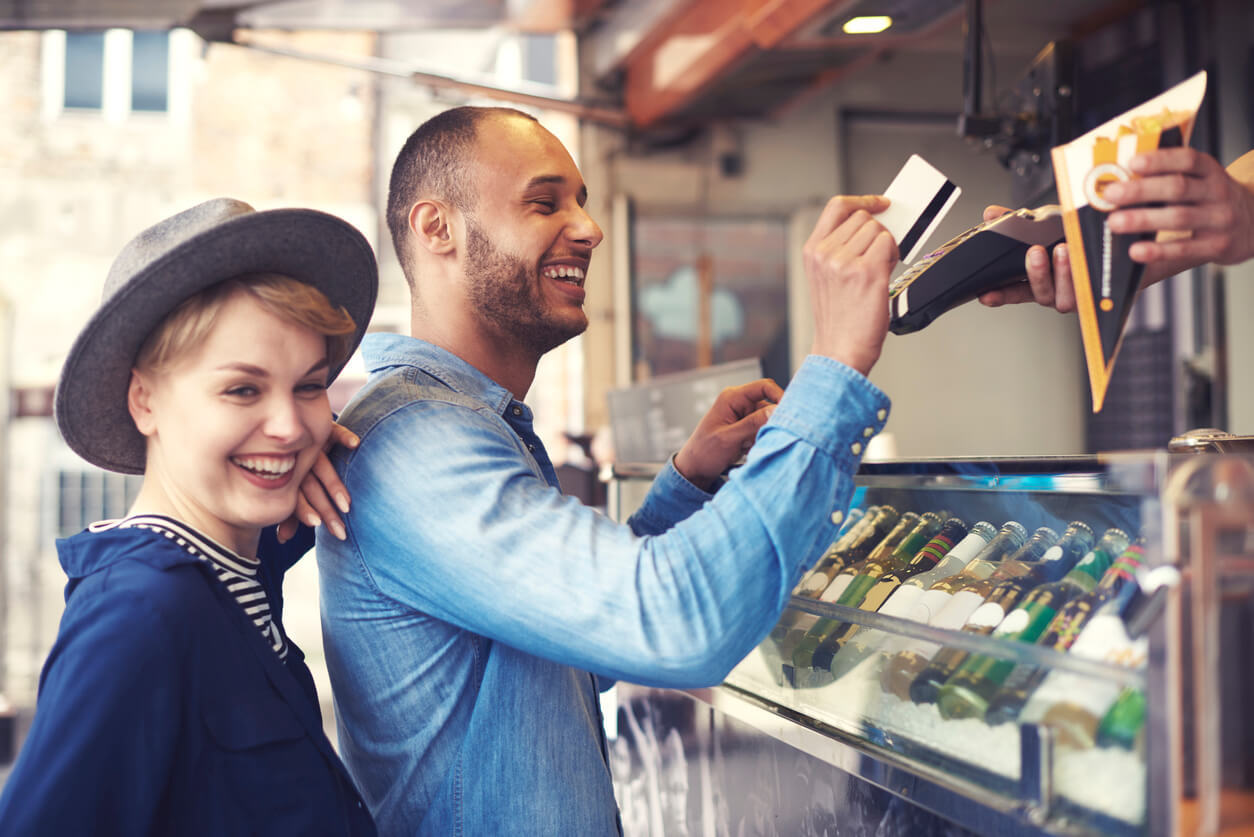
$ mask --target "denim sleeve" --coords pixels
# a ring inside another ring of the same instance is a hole
[[[651,685],[690,687],[717,683],[771,629],[800,575],[836,534],[831,514],[846,507],[864,444],[887,418],[887,397],[855,371],[824,358],[811,357],[804,363],[745,461],[713,497],[685,516],[682,504],[643,515],[656,524],[672,514],[683,519],[662,531],[643,536],[564,495],[533,474],[519,448],[519,441],[495,414],[437,401],[418,401],[392,413],[370,429],[342,475],[354,499],[350,525],[351,546],[370,585],[392,601],[534,654],[609,677]]]
[[[0,819],[7,834],[80,834],[127,835],[151,833],[174,760],[178,739],[177,711],[181,701],[172,692],[179,664],[161,619],[139,601],[124,607],[120,601],[98,597],[73,604],[64,617],[61,631],[42,673],[36,717],[0,799]]]
[[[714,495],[694,486],[675,469],[673,456],[654,481],[640,506],[626,522],[634,533],[641,536],[662,533],[701,508]]]

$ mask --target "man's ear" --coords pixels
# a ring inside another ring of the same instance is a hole
[[[132,369],[127,395],[128,410],[139,432],[146,437],[154,435],[156,431],[155,415],[151,405],[152,393],[151,380],[139,371]]]
[[[458,220],[450,206],[439,200],[420,200],[411,207],[408,220],[410,228],[421,247],[435,255],[448,255],[456,251],[456,237],[453,230]]]

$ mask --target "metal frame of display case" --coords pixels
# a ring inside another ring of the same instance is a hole
[[[1163,609],[1148,631],[1150,652],[1143,670],[1121,668],[1040,647],[943,629],[794,595],[790,608],[977,652],[1145,688],[1147,700],[1145,735],[1145,815],[1141,825],[1085,809],[1078,818],[1054,788],[1055,745],[1051,728],[1035,724],[1019,725],[1019,778],[999,784],[961,775],[911,756],[909,749],[886,747],[738,684],[690,692],[691,697],[848,773],[980,834],[1216,834],[1237,824],[1250,806],[1250,793],[1224,791],[1225,740],[1222,698],[1228,686],[1219,617],[1222,596],[1236,588],[1254,590],[1254,459],[1239,456],[1132,452],[1091,457],[1045,457],[994,459],[944,459],[864,463],[854,482],[860,488],[900,489],[909,492],[1020,492],[1088,495],[1139,504],[1141,529],[1149,534],[1153,565],[1177,567],[1180,582],[1163,589]],[[609,493],[609,510],[621,520],[633,499],[623,486],[656,475],[657,465],[616,466]]]

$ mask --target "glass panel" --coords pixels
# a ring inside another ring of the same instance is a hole
[[[101,109],[103,100],[104,32],[67,32],[65,47],[65,81],[64,104],[65,108],[80,108]]]
[[[762,358],[764,375],[783,381],[790,377],[786,274],[786,224],[780,219],[706,219],[686,217],[638,216],[633,223],[632,260],[633,348],[634,380],[641,381],[660,375],[750,358]]]
[[[169,36],[166,31],[135,31],[133,35],[132,72],[132,110],[162,112],[168,109]]]

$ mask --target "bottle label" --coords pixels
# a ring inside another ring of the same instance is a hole
[[[900,579],[894,576],[878,579],[866,593],[858,605],[861,609],[871,611],[882,611],[882,606],[901,585]]]
[[[1066,703],[1080,708],[1100,718],[1115,700],[1122,689],[1121,684],[1056,670],[1048,676],[1029,702],[1030,714],[1025,707],[1024,719],[1041,717],[1055,704]],[[1148,640],[1144,636],[1134,640],[1130,639],[1121,618],[1116,614],[1100,613],[1092,618],[1073,645],[1070,653],[1082,657],[1101,660],[1115,665],[1138,667],[1144,663],[1148,652]]]
[[[985,602],[975,609],[965,622],[965,626],[994,629],[1002,622],[1006,615],[1004,608],[1000,604],[993,602]]]
[[[927,592],[923,588],[907,584],[903,584],[888,598],[880,608],[879,612],[892,616],[904,618],[914,618],[909,615],[912,611],[915,605]]]
[[[994,636],[1012,639],[1024,642],[1035,642],[1044,632],[1056,614],[1056,610],[1043,602],[1033,601],[1017,608],[1007,615],[994,632]]]
[[[853,574],[845,573],[837,576],[826,588],[819,597],[820,601],[832,602],[836,602],[844,592],[854,578]]]

